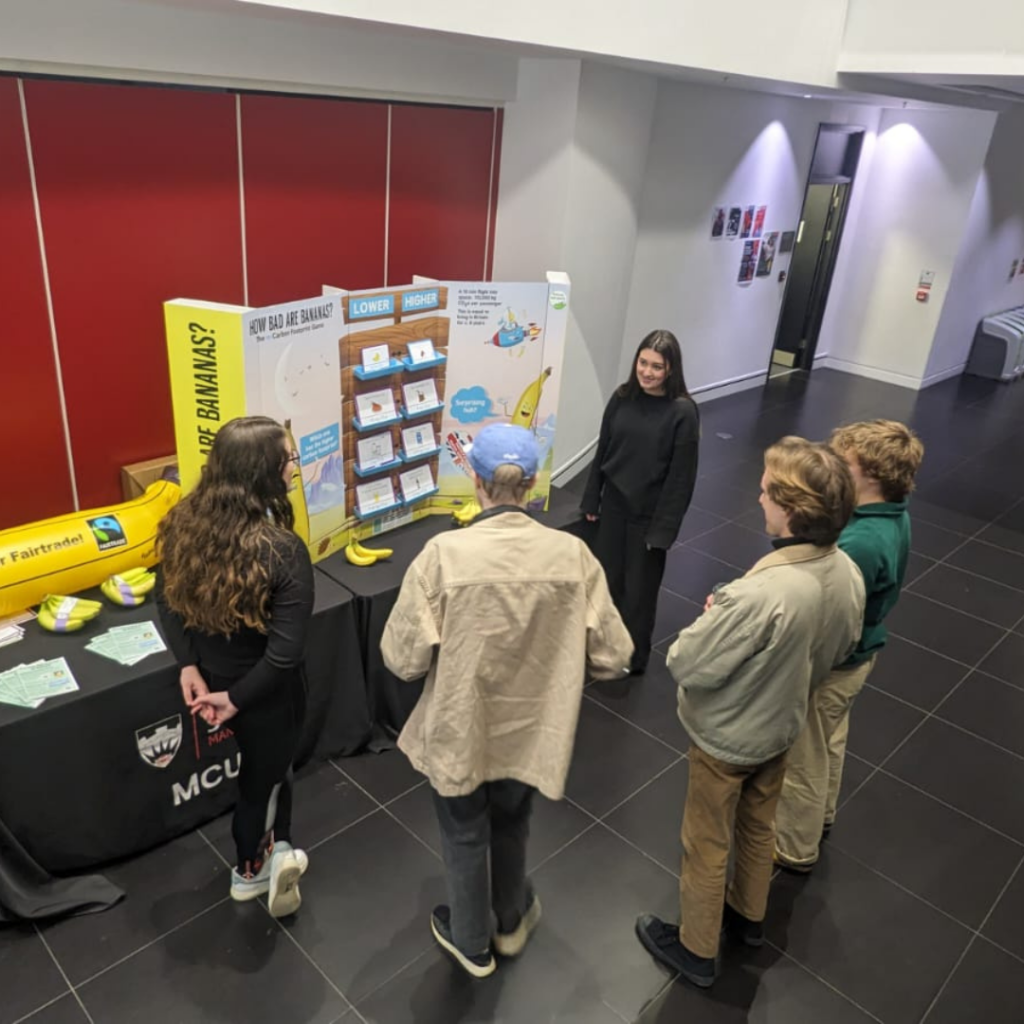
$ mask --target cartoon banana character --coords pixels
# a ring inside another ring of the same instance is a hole
[[[295,517],[294,531],[305,544],[309,545],[311,533],[309,516],[301,471],[301,466],[297,463],[293,463],[293,470],[288,497],[294,511]],[[284,426],[290,451],[298,451],[291,429],[291,419],[284,420]]]
[[[511,424],[529,428],[533,427],[537,412],[543,387],[552,372],[552,367],[546,367],[540,376],[525,389],[518,401],[510,420]]]
[[[140,566],[153,566],[157,561],[155,542],[159,520],[180,500],[180,487],[169,481],[157,481],[137,499],[104,508],[80,511],[0,531],[0,617],[13,614],[43,601],[48,594],[74,593],[100,585],[108,576]]]

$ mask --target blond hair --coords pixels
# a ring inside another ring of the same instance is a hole
[[[769,498],[788,513],[790,531],[795,536],[819,546],[834,544],[853,513],[855,505],[855,488],[849,468],[841,458],[827,446],[794,436],[786,436],[766,450],[764,460],[767,477],[765,490]]]
[[[887,502],[901,502],[907,500],[915,485],[915,478],[924,457],[924,446],[918,436],[902,422],[884,419],[853,423],[833,430],[828,445],[841,456],[853,456],[866,476],[877,480]]]
[[[520,466],[512,464],[502,464],[495,468],[491,481],[479,478],[480,485],[490,501],[495,504],[509,504],[524,505],[527,494],[533,483],[533,478],[526,479]]]

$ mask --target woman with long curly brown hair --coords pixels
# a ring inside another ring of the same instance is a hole
[[[309,863],[304,852],[291,847],[291,766],[305,710],[304,645],[313,602],[313,573],[307,549],[294,532],[294,515],[287,494],[299,456],[290,449],[284,428],[268,417],[254,416],[230,420],[217,432],[199,483],[161,522],[158,540],[161,563],[157,598],[163,628],[180,667],[181,690],[190,711],[214,727],[230,721],[241,755],[238,798],[232,825],[238,864],[232,872],[231,897],[246,901],[267,893],[271,913],[278,917],[295,912],[301,901],[297,882]]]

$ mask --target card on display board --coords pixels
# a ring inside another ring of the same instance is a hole
[[[392,480],[389,477],[356,486],[357,505],[361,515],[365,516],[372,514],[377,509],[384,509],[397,504]]]
[[[406,456],[412,457],[425,452],[432,452],[437,448],[437,442],[433,430],[429,425],[422,425],[402,429],[402,438],[403,446]]]
[[[354,396],[360,423],[365,426],[397,419],[397,413],[395,408],[393,392],[389,388]]]
[[[437,357],[433,342],[429,339],[423,339],[409,342],[407,349],[410,362],[417,364],[434,361]]]
[[[369,371],[382,369],[390,364],[390,350],[387,344],[372,346],[363,349],[361,355],[363,369]]]
[[[429,465],[424,465],[400,474],[399,479],[404,500],[407,503],[431,492],[435,489],[434,479]]]
[[[390,430],[357,441],[358,464],[361,470],[369,470],[395,461],[392,437]]]
[[[406,411],[411,414],[415,414],[419,411],[435,409],[439,404],[434,379],[427,379],[422,381],[403,385],[403,391]]]

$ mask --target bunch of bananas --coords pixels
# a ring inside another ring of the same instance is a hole
[[[155,586],[156,575],[142,566],[107,578],[101,586],[101,591],[111,602],[127,607],[134,607],[142,604],[145,600],[146,596]]]
[[[453,518],[459,526],[464,526],[468,525],[479,515],[482,510],[481,505],[475,500],[471,500],[453,512]]]
[[[101,602],[59,595],[47,595],[40,606],[38,614],[38,622],[44,628],[53,632],[73,632],[83,627],[85,623],[96,617],[102,608]]]
[[[374,549],[364,548],[353,536],[345,548],[345,556],[350,564],[363,567],[371,565],[381,559],[388,559],[393,553],[393,549],[388,548]]]

